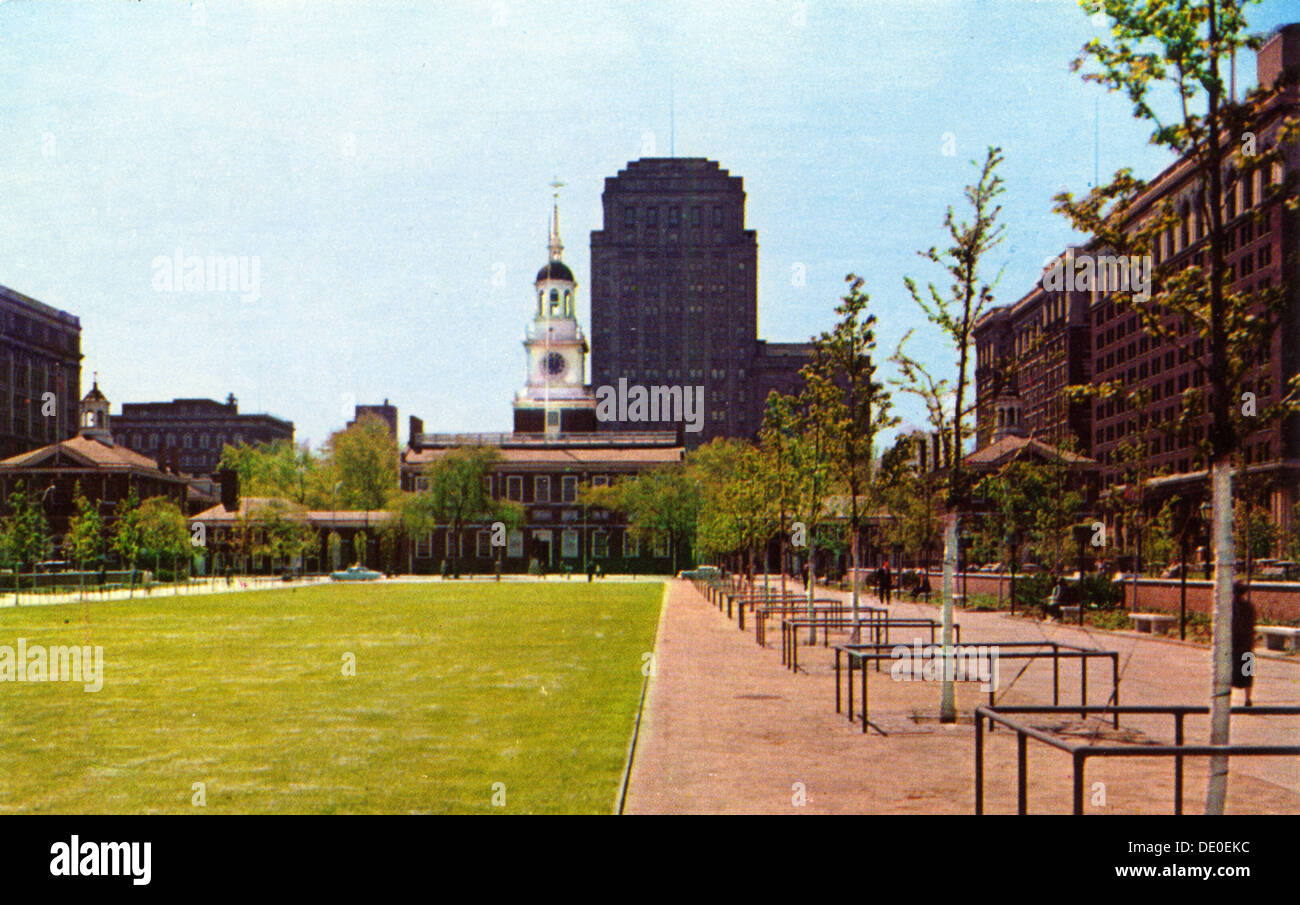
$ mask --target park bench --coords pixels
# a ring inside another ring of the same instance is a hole
[[[1161,633],[1175,623],[1176,617],[1172,615],[1160,613],[1129,613],[1128,618],[1134,623],[1135,631],[1139,633]]]
[[[1300,628],[1284,626],[1273,626],[1258,626],[1256,630],[1258,634],[1263,636],[1266,648],[1270,650],[1289,651],[1297,651],[1300,638]]]

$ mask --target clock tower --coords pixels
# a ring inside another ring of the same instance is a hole
[[[582,433],[595,431],[597,427],[595,395],[586,382],[586,358],[589,346],[576,318],[576,279],[562,259],[563,247],[559,236],[557,191],[550,225],[549,260],[538,272],[535,283],[535,317],[527,329],[524,343],[527,367],[525,386],[516,396],[514,404],[514,429],[516,433]]]

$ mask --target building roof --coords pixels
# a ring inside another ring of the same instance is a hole
[[[553,260],[549,262],[538,271],[536,281],[541,282],[548,279],[561,280],[571,282],[575,282],[574,276],[569,268],[561,261]]]
[[[332,526],[351,527],[378,526],[395,518],[394,513],[383,510],[307,510],[292,502],[281,498],[261,497],[245,497],[240,499],[239,508],[233,512],[220,503],[192,516],[193,520],[222,525],[235,523],[239,517],[254,517],[264,510],[279,507],[286,517],[304,519],[313,526]]]
[[[70,439],[38,448],[0,461],[0,470],[19,471],[65,467],[69,464],[95,470],[129,472],[185,483],[188,479],[184,476],[163,471],[155,461],[123,446],[106,444],[100,440],[79,435]]]
[[[1064,450],[1034,438],[1011,435],[1007,435],[992,443],[967,455],[963,461],[971,467],[984,468],[995,468],[1024,455],[1045,460],[1054,460],[1058,458],[1068,465],[1079,467],[1092,467],[1098,464],[1094,459]]]
[[[683,448],[679,446],[655,447],[602,447],[584,448],[546,447],[532,448],[498,447],[501,458],[498,467],[577,467],[588,466],[615,467],[619,465],[650,465],[682,461]],[[425,465],[439,460],[449,452],[450,447],[407,451],[403,454],[403,465]]]

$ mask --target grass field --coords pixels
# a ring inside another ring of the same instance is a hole
[[[45,606],[0,610],[0,645],[102,645],[104,688],[92,694],[73,682],[0,683],[0,813],[205,813],[610,812],[615,800],[643,681],[642,655],[652,648],[664,586],[658,583],[573,583],[329,585],[309,588],[90,604]],[[205,783],[206,806],[194,805],[194,783]],[[504,808],[492,804],[496,783],[504,783]],[[355,656],[355,676],[344,675],[347,656]]]

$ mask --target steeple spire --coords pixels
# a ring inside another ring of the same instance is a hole
[[[558,189],[564,187],[565,183],[561,182],[557,178],[550,185],[553,189],[553,214],[550,229],[549,243],[550,261],[562,261],[563,246],[560,238],[558,222]]]

